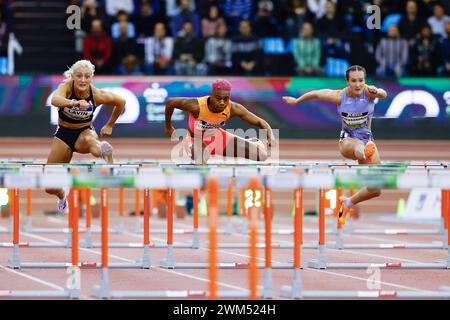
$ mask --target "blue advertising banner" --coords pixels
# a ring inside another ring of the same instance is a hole
[[[287,95],[297,96],[308,91],[322,88],[341,89],[346,86],[345,79],[327,78],[305,78],[301,77],[287,78],[251,78],[231,77],[227,78],[232,84],[232,100],[242,104],[257,115],[268,121],[273,128],[280,129],[280,138],[337,138],[341,124],[335,105],[315,100],[290,108],[282,102],[282,96]],[[387,99],[376,102],[374,118],[372,124],[375,138],[407,138],[424,139],[428,138],[445,139],[450,138],[450,83],[447,78],[403,78],[394,80],[367,79],[367,83],[385,89],[388,94]],[[164,110],[167,99],[171,97],[198,97],[210,94],[210,85],[214,78],[202,77],[189,78],[181,77],[145,77],[95,76],[93,82],[96,87],[115,92],[127,100],[125,110],[114,129],[114,137],[164,137]],[[51,136],[55,130],[57,123],[57,109],[51,106],[51,97],[60,82],[64,80],[62,76],[16,76],[0,78],[0,136]],[[112,109],[106,106],[96,109],[94,126],[99,129],[106,122]],[[187,114],[177,110],[172,118],[175,128],[187,126]],[[242,121],[234,119],[227,124],[228,128],[249,128]]]

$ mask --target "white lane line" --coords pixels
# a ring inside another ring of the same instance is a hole
[[[174,274],[204,282],[209,282],[209,279],[204,278],[191,275],[176,271],[163,269],[164,268],[154,268],[155,270],[162,271],[168,273]],[[246,291],[247,289],[229,284],[222,282],[216,282],[220,285],[224,287],[237,290]],[[114,255],[112,254],[108,254],[109,257],[126,262],[130,262],[132,263],[137,261],[129,259],[120,256]],[[86,248],[79,248],[79,250],[89,252],[101,256],[101,253],[102,252]],[[55,241],[49,238],[44,237],[40,236],[30,235],[29,236],[38,238],[43,241],[54,243]],[[124,232],[124,234],[130,235],[138,237],[142,237],[142,236],[131,234],[133,233]]]
[[[305,268],[304,270],[308,271],[321,272],[340,277],[350,278],[356,280],[367,282],[368,279],[354,276],[342,273],[338,273],[329,271],[322,270],[308,269]],[[425,291],[422,289],[416,288],[388,282],[380,281],[374,279],[370,280],[380,284],[394,287],[411,290],[418,291]],[[250,256],[243,254],[236,253],[224,250],[216,250],[217,252],[230,255],[242,257],[246,258],[250,258]],[[272,259],[272,263],[281,263],[283,262]],[[210,249],[205,248],[200,248],[199,250],[207,251]],[[265,259],[258,257],[257,259],[261,261],[265,261]],[[132,236],[138,236],[131,233],[126,233]],[[240,235],[247,238],[249,237],[245,235]],[[290,242],[288,241],[279,241],[282,242]]]
[[[64,288],[53,283],[49,282],[37,277],[20,272],[14,270],[9,268],[2,265],[0,265],[0,268],[6,271],[22,277],[26,278],[30,280],[49,287],[59,291],[64,291],[65,289]],[[92,300],[92,298],[86,296],[81,294],[79,298],[87,300]],[[41,290],[36,290],[39,291],[43,291]]]
[[[19,272],[9,268],[2,265],[0,265],[0,268],[6,271],[11,273],[28,279],[41,284],[49,287],[53,289],[55,289],[59,291],[64,291],[64,288],[59,286],[55,284],[27,274]]]
[[[401,285],[393,283],[376,280],[372,278],[371,277],[370,282],[374,282],[381,285],[382,284],[390,286],[409,290],[422,292],[423,291],[429,291],[431,290],[426,290],[420,289],[413,287]],[[324,270],[308,269],[302,269],[305,271],[312,271],[316,272],[325,273],[332,275],[349,278],[363,281],[367,283],[368,279],[360,277],[353,276],[345,274],[337,273],[329,271]]]
[[[32,238],[40,240],[46,242],[54,244],[58,244],[62,242],[60,241],[55,241],[55,240],[40,236],[36,234],[26,233],[28,232],[22,232],[22,235]]]
[[[338,250],[354,254],[370,256],[388,258],[396,260],[412,262],[420,263],[420,261],[392,257],[372,254],[357,252],[350,250]],[[337,273],[329,271],[321,270],[307,269],[303,270],[308,270],[320,272],[324,272],[335,276],[351,278],[356,280],[367,281],[367,279],[357,277],[342,273]],[[425,290],[416,288],[404,286],[399,284],[391,283],[380,281],[380,284],[382,284],[395,287],[408,289],[418,291],[423,291]],[[224,250],[217,250],[217,252],[231,255],[249,258],[249,256],[244,254],[240,254]],[[141,238],[142,236],[127,232],[124,232],[124,234],[135,237]],[[193,276],[177,272],[173,272],[184,276],[197,278]],[[278,242],[291,243],[290,241],[282,240],[275,240]],[[236,234],[247,239],[248,235]],[[273,263],[280,263],[282,262],[271,259]],[[154,239],[165,241],[165,239],[155,237]],[[210,249],[204,248],[199,249],[206,251]],[[209,282],[209,280],[202,278],[198,278],[203,280]],[[263,260],[265,259],[257,257],[258,260]],[[134,262],[135,261],[126,259],[130,262]],[[247,290],[243,288],[239,288],[242,290]],[[161,270],[171,272],[163,269]],[[88,248],[83,250],[89,250]]]

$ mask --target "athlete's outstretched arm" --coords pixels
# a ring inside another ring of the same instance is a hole
[[[87,107],[88,107],[89,104],[84,100],[78,100],[72,99],[72,100],[67,98],[70,94],[70,88],[68,83],[64,82],[60,84],[59,85],[55,93],[53,94],[51,102],[52,105],[59,108],[72,107],[79,107],[83,109]]]
[[[243,120],[250,124],[258,127],[262,129],[266,129],[267,130],[268,138],[268,145],[270,146],[275,142],[274,140],[274,136],[271,128],[267,121],[257,116],[248,110],[243,106],[242,105],[237,103],[233,103],[233,105],[231,109],[231,117],[236,116],[240,117]]]
[[[376,87],[372,85],[370,86],[366,86],[366,90],[371,101],[377,98],[384,99],[387,97],[387,93],[384,89],[380,88],[376,88]]]
[[[112,128],[125,107],[126,102],[123,98],[118,95],[114,93],[98,89],[95,89],[94,93],[95,97],[95,101],[98,105],[102,104],[106,104],[114,107],[113,111],[108,121],[102,128],[100,132],[100,137],[110,136],[112,133]]]
[[[166,103],[165,110],[165,122],[166,136],[171,137],[174,130],[175,130],[171,123],[171,119],[175,108],[185,111],[190,112],[195,118],[198,117],[199,107],[197,99],[191,98],[169,98]]]
[[[293,106],[303,102],[315,99],[319,99],[328,102],[332,102],[338,104],[340,103],[340,96],[341,90],[322,89],[318,90],[314,90],[306,93],[297,98],[286,96],[282,98],[285,103],[291,106]]]

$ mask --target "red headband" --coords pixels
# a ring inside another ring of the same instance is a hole
[[[218,79],[214,81],[212,85],[212,91],[224,90],[225,91],[231,91],[231,84],[229,81],[222,79]]]

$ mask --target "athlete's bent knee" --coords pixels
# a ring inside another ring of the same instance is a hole
[[[261,149],[259,150],[258,151],[258,161],[266,161],[268,157],[268,153],[266,151],[262,151]]]
[[[45,189],[45,192],[49,194],[54,195],[59,194],[57,193],[61,190],[59,189],[53,189],[47,188],[49,189]]]

